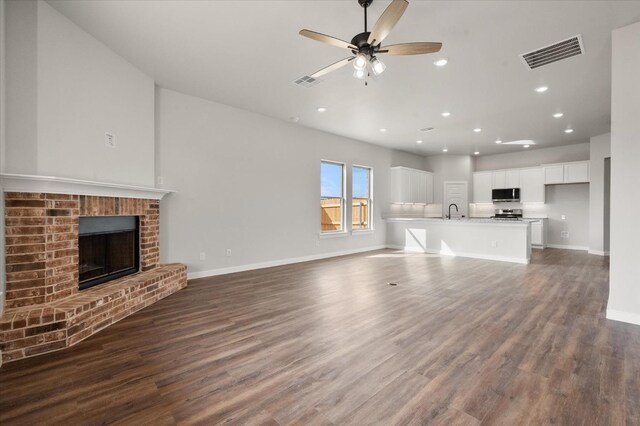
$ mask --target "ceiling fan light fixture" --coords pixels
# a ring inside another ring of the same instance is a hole
[[[364,69],[355,69],[353,75],[355,78],[360,79],[364,79],[366,75],[366,73]]]
[[[386,65],[376,57],[373,57],[371,61],[371,67],[375,76],[377,76],[383,73],[386,68]]]
[[[360,54],[357,54],[353,62],[354,69],[364,71],[367,65],[368,61],[366,55],[362,53],[358,53]]]

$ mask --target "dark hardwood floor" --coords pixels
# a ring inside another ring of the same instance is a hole
[[[640,327],[606,320],[608,259],[578,252],[549,249],[535,252],[530,265],[382,251],[191,281],[189,287],[127,318],[70,349],[0,367],[0,424],[25,424],[230,424],[313,425],[347,424],[536,425],[640,425]]]

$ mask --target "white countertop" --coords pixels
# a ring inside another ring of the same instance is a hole
[[[489,218],[476,218],[454,219],[432,218],[424,217],[420,218],[416,217],[389,217],[385,220],[393,222],[423,222],[431,224],[458,225],[488,225],[511,226],[524,227],[529,226],[530,220],[514,221],[496,220]]]

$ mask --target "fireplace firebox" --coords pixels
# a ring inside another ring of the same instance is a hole
[[[79,289],[82,290],[121,277],[138,272],[140,267],[139,254],[139,216],[100,216],[98,217],[80,217],[79,222]]]

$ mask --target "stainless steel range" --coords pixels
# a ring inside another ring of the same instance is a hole
[[[495,215],[490,218],[498,220],[514,221],[518,221],[522,220],[523,214],[522,209],[495,209]]]

